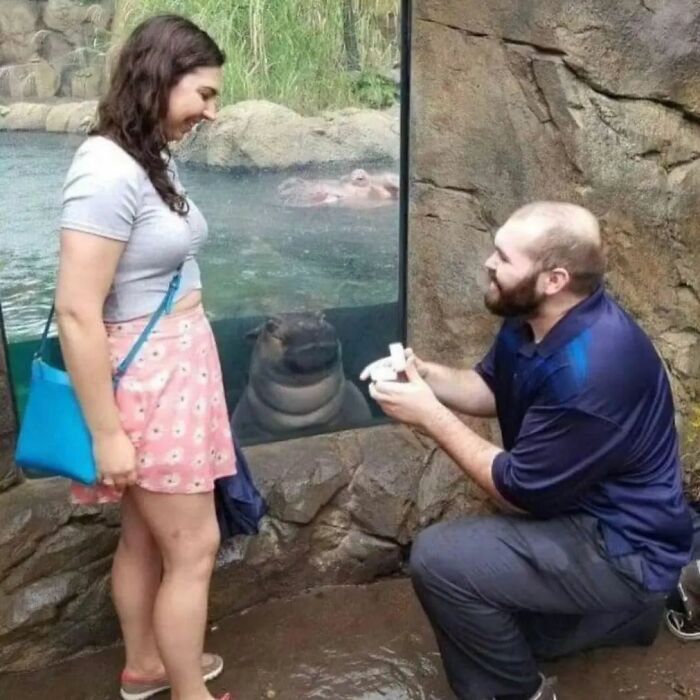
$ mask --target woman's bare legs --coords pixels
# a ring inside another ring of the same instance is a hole
[[[164,667],[156,641],[153,625],[153,613],[157,592],[161,583],[162,561],[159,548],[131,495],[131,489],[127,489],[122,499],[121,511],[122,515],[120,540],[114,557],[112,569],[112,595],[119,618],[126,651],[126,670],[139,677],[155,677],[163,674]]]
[[[172,700],[213,700],[202,679],[201,663],[206,623],[209,586],[220,538],[214,507],[213,493],[187,494],[166,494],[150,492],[138,487],[131,487],[131,495],[159,547],[163,562],[163,576],[156,595],[153,618],[155,637],[171,686]]]

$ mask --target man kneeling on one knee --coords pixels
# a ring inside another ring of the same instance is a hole
[[[505,319],[489,352],[474,370],[460,370],[421,360],[409,350],[405,382],[376,382],[369,390],[387,414],[430,435],[472,479],[506,512],[502,515],[474,517],[434,525],[419,535],[413,545],[410,568],[415,590],[435,632],[450,685],[460,700],[556,698],[550,684],[538,671],[537,662],[597,646],[652,643],[668,594],[674,587],[691,551],[691,518],[683,493],[673,402],[665,370],[649,338],[602,287],[604,264],[598,222],[590,212],[572,204],[541,202],[518,209],[496,233],[494,251],[485,264],[490,278],[484,301],[489,310]],[[465,426],[453,412],[475,416],[498,416],[504,448],[490,443]]]

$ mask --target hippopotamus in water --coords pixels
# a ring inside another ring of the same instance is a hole
[[[370,174],[363,169],[355,169],[352,173],[337,180],[322,179],[316,180],[307,180],[296,177],[285,180],[277,188],[285,206],[298,207],[324,207],[371,208],[388,205],[399,198],[399,177],[396,173],[386,172]]]
[[[235,433],[252,439],[270,439],[293,431],[307,429],[335,429],[370,419],[371,415],[367,402],[357,387],[345,378],[342,367],[341,346],[334,327],[326,321],[322,314],[294,313],[271,318],[248,335],[256,338],[249,369],[248,383],[232,415],[231,426]]]

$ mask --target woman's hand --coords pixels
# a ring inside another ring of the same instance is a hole
[[[128,486],[136,483],[136,461],[135,448],[124,430],[109,434],[98,434],[93,436],[93,451],[97,465],[99,479],[107,486],[113,486],[119,490],[123,490]]]

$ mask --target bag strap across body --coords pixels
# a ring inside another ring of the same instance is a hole
[[[118,366],[113,375],[113,387],[116,392],[119,383],[157,323],[164,314],[169,314],[172,309],[176,293],[179,287],[181,279],[182,264],[177,270],[170,284],[163,300],[152,316],[127,355]],[[45,361],[48,344],[48,335],[55,311],[55,305],[52,305],[48,318],[43,331],[39,348],[34,358]]]

